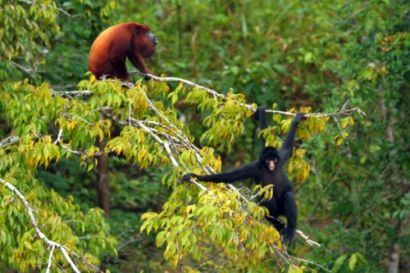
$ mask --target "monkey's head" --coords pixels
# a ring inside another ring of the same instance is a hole
[[[156,45],[158,44],[158,40],[155,34],[152,33],[147,25],[134,23],[136,24],[133,24],[134,31],[133,29],[134,34],[132,42],[133,49],[141,54],[142,57],[147,58],[154,54]]]
[[[276,148],[270,147],[265,147],[260,156],[260,164],[272,172],[276,170],[276,168],[278,165],[280,158],[279,159],[279,154]]]

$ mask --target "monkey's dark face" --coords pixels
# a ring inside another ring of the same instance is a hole
[[[158,40],[156,36],[150,31],[142,32],[141,31],[138,33],[136,33],[133,39],[132,44],[133,46],[133,50],[139,53],[142,57],[147,58],[154,54],[155,50],[156,44],[158,44]]]
[[[148,32],[147,35],[150,39],[151,41],[154,45],[155,47],[158,43],[158,40],[156,36],[156,35],[151,32]]]
[[[276,158],[269,158],[265,159],[265,166],[269,171],[273,172],[275,169],[277,165],[278,161],[278,159]]]
[[[262,152],[260,158],[260,164],[261,164],[267,169],[271,172],[275,171],[278,165],[279,161],[279,155],[276,149],[272,147],[266,147]]]

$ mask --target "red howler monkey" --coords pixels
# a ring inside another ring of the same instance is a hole
[[[137,23],[130,22],[128,23],[123,23],[112,26],[100,33],[93,43],[90,50],[88,69],[94,74],[97,79],[104,77],[117,78],[124,80],[128,80],[128,75],[125,63],[127,57],[138,70],[143,73],[150,73],[144,62],[144,58],[150,57],[155,51],[155,47],[158,41],[155,35],[151,32],[149,27],[145,25]]]

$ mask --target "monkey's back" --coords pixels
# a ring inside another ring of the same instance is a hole
[[[117,74],[116,65],[120,64],[125,65],[125,58],[130,48],[133,26],[134,28],[135,23],[123,23],[109,27],[101,32],[97,37],[90,48],[88,68],[97,78],[105,74]]]

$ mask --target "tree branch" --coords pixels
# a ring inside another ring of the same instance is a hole
[[[13,61],[11,61],[10,64],[15,67],[19,70],[31,77],[34,78],[36,78],[34,74],[36,73],[32,73],[34,69],[28,68],[20,64]]]
[[[19,137],[15,136],[10,136],[0,141],[0,148],[3,148],[9,145],[12,145],[18,142],[19,141]]]
[[[55,245],[51,246],[51,249],[49,254],[48,265],[46,271],[46,273],[50,273],[52,262],[52,260],[55,248]]]
[[[179,82],[191,87],[206,91],[209,94],[215,98],[219,98],[223,100],[227,100],[226,96],[219,93],[215,90],[200,85],[188,80],[176,77],[161,77],[151,74],[145,74],[138,72],[138,73],[160,82]],[[304,116],[309,117],[322,118],[332,116],[347,115],[356,112],[362,115],[366,115],[360,108],[356,107],[350,109],[346,109],[345,110],[343,106],[341,111],[330,113],[308,113]],[[271,109],[265,111],[267,112],[286,115],[290,116],[294,116],[297,114],[290,112]],[[242,106],[252,111],[256,111],[256,107],[251,104],[246,104],[241,102],[237,102]]]
[[[52,93],[53,96],[56,96],[69,97],[69,98],[77,96],[89,96],[93,95],[93,92],[89,90],[75,90],[61,91],[57,91],[53,90]]]

